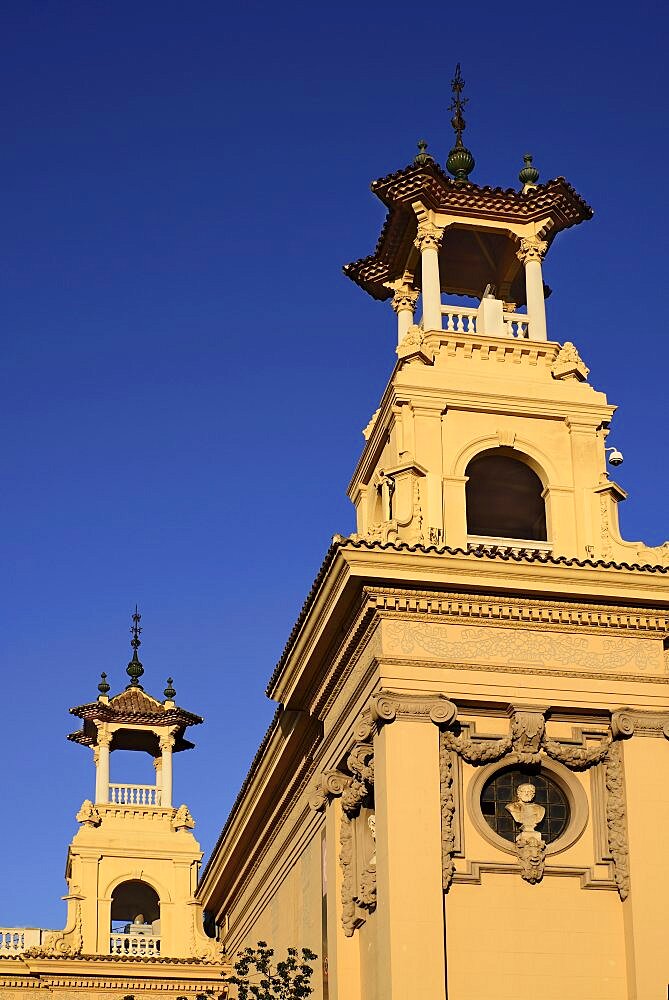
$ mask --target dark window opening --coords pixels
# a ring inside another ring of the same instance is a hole
[[[545,506],[543,495],[543,484],[535,472],[521,461],[496,453],[488,453],[476,457],[467,465],[466,502],[468,534],[501,538],[547,541],[547,534]]]

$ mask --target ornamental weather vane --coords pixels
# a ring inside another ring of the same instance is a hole
[[[451,124],[456,135],[456,141],[448,156],[446,163],[447,168],[454,177],[456,183],[468,182],[468,178],[475,165],[474,155],[463,145],[462,134],[466,127],[464,115],[464,109],[469,99],[462,96],[465,84],[461,71],[461,66],[458,62],[451,85],[453,96],[449,109],[452,113]]]

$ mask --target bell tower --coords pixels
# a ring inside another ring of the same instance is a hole
[[[436,164],[423,140],[412,164],[371,184],[388,211],[374,254],[345,266],[344,272],[375,300],[390,300],[397,317],[397,363],[383,399],[364,432],[366,443],[348,491],[357,511],[357,534],[361,539],[441,545],[468,551],[481,547],[582,559],[668,562],[669,551],[621,540],[616,506],[627,494],[607,475],[606,440],[614,408],[588,381],[589,371],[568,334],[560,343],[546,321],[546,299],[550,293],[541,269],[559,233],[592,218],[592,209],[563,177],[541,183],[531,155],[525,155],[517,189],[482,187],[468,181],[475,160],[464,144],[464,83],[458,66],[453,84],[452,121],[456,139],[446,162],[451,178]]]
[[[106,674],[102,674],[97,700],[70,709],[84,724],[67,738],[92,750],[95,767],[95,795],[84,801],[76,817],[80,826],[69,847],[66,866],[68,919],[64,932],[54,932],[48,946],[53,954],[112,956],[119,960],[135,957],[148,961],[169,959],[221,961],[221,945],[204,935],[202,907],[194,898],[202,852],[192,832],[195,824],[187,806],[173,807],[172,755],[194,747],[185,737],[187,728],[202,723],[202,718],[178,706],[171,677],[160,701],[146,692],[141,684],[144,668],[139,659],[141,616],[136,608],[132,618],[132,657],[126,670],[130,681],[123,691],[111,697]],[[110,781],[110,756],[121,750],[150,755],[155,767],[155,784],[142,784]]]

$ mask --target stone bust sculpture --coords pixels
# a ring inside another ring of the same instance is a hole
[[[522,834],[533,834],[537,840],[542,838],[536,827],[543,819],[545,815],[545,808],[533,801],[536,793],[536,787],[528,782],[519,785],[516,790],[515,799],[504,807],[510,813],[516,823],[520,825]]]

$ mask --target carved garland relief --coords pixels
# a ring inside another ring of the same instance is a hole
[[[374,802],[374,737],[382,724],[393,722],[398,716],[427,718],[440,727],[439,758],[442,841],[442,885],[447,893],[455,876],[456,830],[455,762],[458,757],[476,767],[503,761],[507,764],[536,765],[552,761],[574,772],[604,765],[606,827],[616,886],[622,901],[629,894],[629,868],[623,767],[620,741],[634,734],[636,717],[630,709],[613,713],[608,733],[598,746],[579,746],[546,737],[544,711],[519,709],[511,714],[510,735],[496,738],[464,736],[457,721],[457,706],[444,698],[415,698],[384,691],[373,697],[354,728],[354,742],[346,759],[346,772],[335,769],[323,772],[309,800],[313,809],[321,812],[332,798],[341,797],[340,858],[343,874],[342,897],[342,919],[345,935],[352,936],[355,930],[376,907],[376,858]],[[543,818],[543,807],[533,801],[536,789],[530,780],[516,790],[516,797],[506,805],[518,828],[514,846],[521,877],[533,885],[542,880],[547,845],[536,828]],[[669,737],[669,721],[653,717],[647,725]]]

